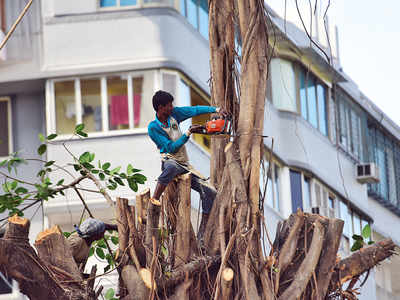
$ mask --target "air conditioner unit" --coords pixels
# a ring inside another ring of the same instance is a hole
[[[363,164],[357,164],[356,167],[356,179],[361,183],[378,183],[379,181],[379,169],[375,163],[365,163]]]

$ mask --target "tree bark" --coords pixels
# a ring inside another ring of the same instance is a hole
[[[71,281],[77,281],[78,283],[82,281],[82,277],[78,267],[75,262],[69,245],[58,225],[42,232],[38,235],[34,245],[35,245],[39,257],[44,263],[56,276],[57,280],[62,281],[70,280]]]
[[[150,190],[151,189],[147,188],[136,196],[137,220],[138,218],[138,228],[143,234],[145,231],[146,225],[147,211],[147,205],[150,198]]]
[[[159,221],[161,205],[159,201],[154,199],[150,199],[148,203],[147,214],[146,233],[145,237],[146,253],[146,265],[150,268],[153,260],[153,256],[158,254],[153,252],[155,249],[156,253],[160,243],[159,225]],[[155,248],[154,250],[153,243],[153,237],[155,240]]]
[[[151,291],[151,281],[149,284],[149,275],[146,269],[143,269],[142,273],[137,271],[135,267],[131,265],[128,265],[123,268],[121,275],[125,283],[128,290],[128,296],[130,300],[139,300],[148,299]],[[149,286],[150,283],[150,288]]]

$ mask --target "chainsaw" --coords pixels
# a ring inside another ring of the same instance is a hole
[[[191,133],[195,133],[207,135],[230,135],[231,133],[231,117],[229,116],[214,116],[211,120],[206,122],[205,125],[194,125]]]

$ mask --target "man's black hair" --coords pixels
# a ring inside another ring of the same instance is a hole
[[[159,90],[154,95],[152,99],[153,107],[156,112],[157,112],[160,105],[164,106],[169,103],[173,102],[174,99],[172,95],[169,93],[165,91]]]

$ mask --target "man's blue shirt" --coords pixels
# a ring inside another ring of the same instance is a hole
[[[156,144],[161,153],[176,153],[182,145],[183,145],[188,141],[189,137],[184,133],[176,142],[172,141],[166,132],[161,128],[168,128],[159,121],[156,114],[155,119],[148,126],[148,133],[153,142]],[[179,123],[189,118],[199,115],[207,113],[212,113],[216,112],[216,107],[208,106],[189,106],[187,107],[174,107],[171,116]],[[170,118],[167,119],[168,127],[170,126]]]

